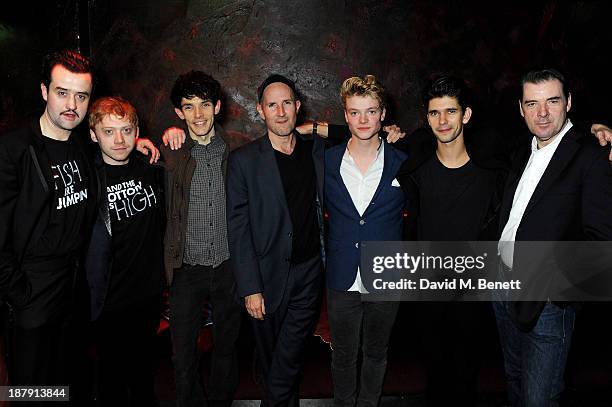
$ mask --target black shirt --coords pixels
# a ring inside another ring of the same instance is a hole
[[[319,249],[319,231],[317,223],[316,202],[316,178],[312,154],[313,140],[304,141],[300,137],[296,137],[296,143],[292,154],[288,155],[275,150],[275,156],[282,182],[289,211],[293,226],[292,243],[292,264],[296,264],[307,260],[316,255]]]
[[[480,168],[470,161],[461,167],[453,169],[445,167],[435,154],[415,171],[414,178],[418,186],[419,196],[418,239],[428,241],[472,241],[480,239],[480,233],[483,227],[495,191],[497,179],[494,171]]]
[[[141,300],[145,300],[160,294],[163,286],[163,224],[161,208],[163,204],[158,188],[154,168],[133,158],[127,164],[117,166],[105,165],[108,205],[111,222],[113,257],[113,263],[110,282],[105,304],[106,308],[117,308]]]
[[[62,258],[68,259],[76,256],[81,244],[85,241],[83,223],[85,219],[87,202],[90,191],[88,191],[88,182],[87,165],[74,140],[61,141],[42,136],[44,146],[51,164],[52,184],[48,186],[52,189],[52,201],[50,211],[41,214],[41,223],[46,223],[46,227],[39,241],[33,245],[27,257],[34,261],[45,259]]]

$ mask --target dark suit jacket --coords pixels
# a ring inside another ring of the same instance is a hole
[[[0,300],[6,296],[17,312],[16,323],[22,327],[33,328],[42,325],[60,314],[70,300],[69,296],[57,295],[57,290],[66,285],[57,286],[53,269],[45,273],[33,273],[24,269],[23,265],[28,262],[28,253],[43,234],[48,226],[48,218],[53,202],[53,177],[38,119],[35,119],[26,126],[8,133],[0,137]],[[74,131],[68,142],[74,144],[82,161],[86,165],[83,169],[88,181],[87,211],[82,226],[82,236],[89,236],[95,219],[97,200],[100,193],[100,187],[96,182],[95,172],[92,161],[89,156],[85,135]]]
[[[599,146],[594,138],[573,127],[564,136],[536,188],[527,206],[516,233],[516,241],[569,241],[592,240],[612,240],[612,167],[608,161],[606,149]],[[517,153],[505,188],[500,217],[500,226],[502,230],[508,220],[515,192],[522,174],[530,157],[531,147],[527,145]],[[514,319],[520,328],[527,331],[531,330],[536,323],[545,304],[541,302],[515,302]],[[515,249],[513,268],[521,269],[521,254]],[[546,277],[553,279],[554,274]]]
[[[229,160],[227,180],[227,205],[228,235],[231,261],[236,279],[237,293],[240,298],[257,293],[262,293],[265,299],[266,313],[272,313],[278,306],[283,296],[291,261],[293,228],[273,148],[268,137],[264,136],[232,152]],[[324,141],[315,136],[312,151],[317,182],[318,200],[322,203],[323,191],[323,163]]]

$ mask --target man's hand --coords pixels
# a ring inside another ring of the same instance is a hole
[[[264,320],[265,311],[265,307],[263,295],[260,292],[255,294],[249,295],[245,297],[245,306],[250,316],[256,319],[260,320]]]
[[[593,124],[591,127],[591,131],[598,139],[601,146],[606,146],[609,142],[612,146],[612,129],[611,129],[605,125],[601,124]],[[609,156],[609,160],[612,161],[612,149]]]
[[[388,133],[387,138],[387,142],[390,143],[394,143],[404,138],[406,134],[406,133],[401,130],[398,126],[394,124],[394,125],[383,126],[383,130]]]
[[[180,128],[176,127],[170,127],[164,131],[162,137],[162,141],[165,146],[169,145],[171,150],[179,150],[184,143],[186,139],[186,134],[184,130]]]
[[[149,162],[152,164],[157,162],[160,156],[160,152],[150,140],[146,138],[138,138],[136,143],[136,147],[137,151],[138,151],[144,155],[148,156],[150,151],[151,157]]]

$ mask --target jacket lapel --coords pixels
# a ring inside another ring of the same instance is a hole
[[[345,154],[348,142],[345,142],[330,155],[330,168],[332,172],[331,174],[339,185],[342,192],[344,201],[350,204],[350,205],[358,218],[360,216],[358,211],[343,180],[340,172],[343,158],[344,154]]]
[[[43,137],[38,120],[34,120],[31,124],[32,131],[38,136],[34,138],[30,152],[41,182],[41,184],[46,194],[51,198],[53,191],[53,176],[51,170],[51,164],[50,162],[44,146]]]
[[[324,175],[325,177],[324,169],[325,151],[327,146],[326,141],[317,136],[315,136],[313,140],[313,144],[312,155],[315,172],[316,182],[316,186],[318,198],[321,203],[324,201]]]
[[[573,157],[581,146],[575,141],[577,134],[572,127],[562,139],[531,197],[531,198],[525,210],[526,215],[538,202],[545,194],[553,183],[559,177],[562,172],[571,161]]]
[[[500,213],[500,228],[499,230],[500,234],[507,223],[518,184],[529,159],[531,152],[531,147],[523,148],[514,156],[512,169],[507,179],[502,202],[502,207]]]
[[[260,148],[260,154],[258,166],[261,170],[263,174],[269,174],[261,183],[262,193],[267,195],[276,197],[282,209],[288,213],[288,209],[284,189],[276,160],[275,153],[269,138],[266,133],[261,139]]]
[[[392,148],[387,144],[385,144],[383,154],[384,152],[384,161],[383,172],[380,180],[376,190],[370,202],[371,203],[376,201],[378,197],[381,193],[384,187],[391,184],[397,171],[397,164],[395,154]],[[364,215],[369,211],[372,205],[368,205]]]

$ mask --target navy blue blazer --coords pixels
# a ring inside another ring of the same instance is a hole
[[[274,312],[283,298],[291,261],[293,228],[280,175],[271,143],[268,137],[264,136],[232,152],[228,163],[227,186],[227,220],[230,255],[236,282],[237,293],[240,298],[257,293],[263,293],[267,314]],[[323,190],[323,152],[327,142],[315,136],[312,152],[317,183],[318,202],[322,202]],[[301,137],[297,132],[296,137]]]
[[[402,240],[403,224],[403,212],[406,202],[404,193],[401,187],[392,185],[400,166],[408,156],[388,144],[384,145],[384,167],[380,182],[374,195],[364,214],[360,216],[341,177],[340,169],[347,142],[329,149],[325,153],[325,207],[328,215],[327,258],[326,270],[328,287],[340,291],[347,291],[355,280],[360,260],[360,241],[393,241]]]

